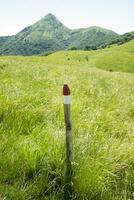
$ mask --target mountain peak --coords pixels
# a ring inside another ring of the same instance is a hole
[[[57,20],[57,19],[52,13],[48,13],[44,18],[44,19],[51,20]]]
[[[47,28],[47,32],[49,28],[49,31],[53,29],[54,30],[57,26],[61,25],[61,23],[53,14],[49,13],[47,15],[42,18],[34,24],[33,23],[34,30],[35,28],[37,31],[38,28],[43,30],[42,31],[46,30]]]

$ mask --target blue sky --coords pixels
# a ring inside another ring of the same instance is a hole
[[[48,13],[52,13],[63,23],[70,28],[74,28],[87,27],[95,25],[110,29],[122,34],[123,33],[131,31],[134,31],[134,0],[0,0],[0,35],[10,35],[15,34],[27,26],[31,25],[43,17]]]

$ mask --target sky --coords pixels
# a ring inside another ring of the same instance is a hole
[[[39,20],[47,14],[50,13],[54,14],[60,21],[68,27],[72,29],[77,28],[84,28],[96,25],[105,28],[112,30],[120,34],[122,34],[130,31],[134,31],[134,0],[0,0],[0,36],[11,35],[15,34],[20,31],[24,28],[35,23],[35,22]]]

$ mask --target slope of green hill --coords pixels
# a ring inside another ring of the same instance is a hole
[[[8,39],[12,37],[10,36],[0,36],[0,49]]]
[[[106,47],[114,44],[121,45],[130,41],[134,39],[134,31],[131,32],[127,33],[126,33],[122,35],[120,35],[113,40],[112,39],[109,43],[105,43],[104,45],[101,46],[104,48]]]
[[[54,64],[58,64],[73,65],[77,63],[78,66],[85,65],[88,67],[94,67],[110,71],[119,71],[130,72],[134,72],[134,40],[120,46],[110,47],[112,48],[107,48],[102,50],[92,51],[69,51],[57,52],[49,56],[45,59],[52,63]]]
[[[132,40],[132,41],[125,44],[121,46],[116,46],[118,47],[111,48],[103,53],[98,55],[96,58],[96,67],[103,69],[105,69],[115,71],[119,71],[130,72],[134,73],[134,40]]]
[[[93,27],[82,29],[78,29],[74,30],[71,32],[70,43],[70,47],[77,47],[77,49],[85,49],[86,46],[93,46],[98,47],[106,43],[108,43],[117,37],[117,33],[113,32],[113,31],[101,28],[102,27],[93,26]]]
[[[65,167],[65,134],[63,110],[63,103],[62,88],[64,83],[68,83],[71,89],[72,99],[72,112],[74,136],[73,188],[73,199],[80,200],[124,200],[133,199],[134,185],[134,73],[129,73],[119,72],[124,64],[124,54],[126,57],[126,71],[131,71],[131,61],[133,64],[134,42],[133,41],[121,46],[103,50],[88,52],[83,51],[59,52],[46,57],[41,56],[23,57],[15,56],[17,57],[0,57],[0,160],[0,199],[5,200],[58,200],[63,198]],[[118,72],[111,72],[95,68],[103,66],[103,69],[109,70],[109,66],[112,62]],[[122,51],[122,59],[114,58],[116,55],[121,56]],[[115,56],[112,59],[111,55]]]

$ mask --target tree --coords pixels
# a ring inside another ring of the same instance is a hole
[[[85,50],[97,50],[97,46],[93,45],[86,45],[84,49]]]
[[[75,47],[72,47],[68,50],[77,50],[77,47],[73,46]]]

